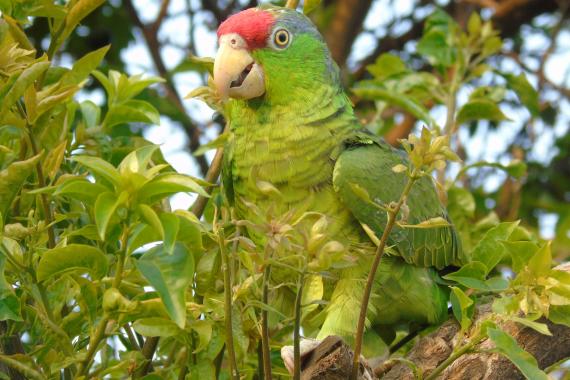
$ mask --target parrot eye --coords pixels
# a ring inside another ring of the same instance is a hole
[[[275,45],[279,48],[284,48],[288,45],[290,40],[290,36],[288,31],[284,29],[280,29],[275,32],[274,37],[274,41]]]

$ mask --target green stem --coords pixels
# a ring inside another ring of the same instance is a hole
[[[304,281],[304,272],[301,272],[299,280],[299,284],[295,302],[295,312],[294,333],[293,337],[294,359],[294,369],[293,380],[301,380],[301,371],[300,348],[300,330],[302,307],[302,297]]]
[[[106,315],[100,322],[94,334],[90,339],[89,348],[83,361],[79,364],[78,371],[78,376],[87,375],[93,358],[98,350],[98,346],[105,336],[105,332],[109,319]],[[120,240],[120,250],[112,286],[118,289],[120,286],[122,280],[124,264],[126,255],[129,230],[129,228],[124,224]]]
[[[2,253],[7,259],[11,264],[22,271],[29,272],[29,269],[19,262],[18,261],[9,251],[5,246],[0,240],[0,250]]]
[[[54,218],[46,194],[42,193],[40,196],[46,221],[48,236],[48,248],[52,249],[56,246],[53,222]],[[26,123],[29,141],[32,151],[33,156],[37,156],[39,152],[33,133],[32,126],[28,123]],[[42,162],[41,160],[36,165],[39,187],[42,188],[46,186],[45,178],[43,173]],[[26,119],[28,119],[24,111],[22,104],[18,101],[18,108],[22,116]]]
[[[269,333],[268,322],[268,313],[265,308],[261,310],[262,327],[261,336],[264,377],[265,380],[271,380],[272,378],[271,366]],[[269,282],[270,276],[271,266],[268,262],[269,256],[269,249],[266,249],[265,260],[266,265],[264,270],[262,296],[262,301],[264,305],[268,305]]]
[[[92,360],[98,350],[99,344],[104,337],[105,333],[106,327],[109,321],[108,317],[104,317],[99,323],[96,330],[94,334],[90,339],[89,348],[83,361],[80,362],[78,369],[78,376],[82,376],[86,375],[89,369]]]
[[[141,349],[135,336],[130,325],[126,323],[122,326],[125,331],[127,335],[129,341],[131,345],[134,350],[140,351]]]
[[[484,338],[483,334],[479,334],[481,335],[477,336],[468,343],[460,348],[455,350],[448,358],[437,366],[424,380],[435,380],[441,372],[442,372],[448,367],[457,359],[463,355],[473,350],[474,347]]]
[[[357,380],[358,376],[360,353],[361,355],[366,316],[372,288],[376,274],[378,268],[384,253],[388,238],[394,226],[399,211],[410,191],[414,183],[418,179],[418,174],[415,169],[410,176],[403,190],[399,200],[396,205],[388,207],[388,220],[376,251],[374,260],[371,267],[367,280],[362,301],[357,327],[355,344],[352,370],[350,380]]]
[[[286,7],[292,9],[296,9],[299,3],[299,0],[287,0],[286,5]]]
[[[41,373],[31,368],[24,364],[19,360],[14,359],[6,355],[0,354],[0,362],[10,367],[19,372],[27,378],[37,380],[44,380],[45,378]]]
[[[222,263],[222,267],[224,286],[224,303],[225,321],[226,345],[228,352],[231,378],[234,380],[239,380],[239,374],[235,352],[233,339],[232,316],[232,293],[230,271],[225,243],[224,229],[220,228],[218,232],[218,241]]]

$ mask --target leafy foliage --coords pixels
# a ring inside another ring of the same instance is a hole
[[[162,78],[127,75],[115,70],[97,71],[114,52],[108,45],[83,54],[70,69],[54,66],[54,56],[88,15],[103,3],[98,0],[82,0],[65,3],[46,1],[0,2],[0,155],[0,320],[3,330],[23,341],[23,352],[11,354],[2,348],[0,362],[33,379],[86,377],[229,378],[234,360],[244,379],[257,377],[257,350],[265,317],[271,327],[271,361],[274,377],[287,374],[277,352],[302,325],[305,335],[315,334],[321,324],[331,270],[351,265],[355,258],[348,256],[342,244],[325,238],[332,221],[322,214],[266,214],[251,204],[258,221],[236,220],[218,190],[214,191],[204,216],[183,210],[171,211],[167,197],[185,191],[207,198],[215,184],[176,172],[163,158],[158,147],[129,130],[130,125],[160,124],[160,112],[143,97]],[[464,180],[468,173],[487,166],[504,171],[516,181],[525,177],[526,165],[516,159],[510,163],[482,162],[461,166],[456,177],[443,182],[451,219],[459,231],[469,263],[443,278],[450,287],[452,310],[464,333],[459,349],[477,350],[476,343],[490,337],[498,352],[509,358],[528,379],[545,378],[535,359],[499,328],[502,321],[514,321],[549,335],[541,316],[570,327],[570,273],[553,269],[552,245],[539,239],[526,221],[500,221],[496,214],[483,212],[479,196]],[[496,122],[508,119],[500,106],[509,90],[535,116],[539,114],[538,95],[525,76],[493,71],[485,61],[500,50],[502,42],[490,24],[473,15],[465,32],[443,11],[436,11],[428,20],[417,50],[429,67],[429,71],[412,71],[397,55],[385,54],[367,68],[373,78],[356,83],[354,95],[374,101],[377,116],[369,128],[381,134],[393,126],[380,116],[388,106],[400,107],[428,126],[402,143],[412,165],[392,168],[409,176],[439,173],[439,179],[447,179],[446,162],[460,160],[453,148],[458,131],[481,119]],[[51,42],[45,53],[36,51],[24,27],[33,16],[50,24]],[[102,108],[88,100],[79,102],[75,96],[90,80],[91,75],[104,87],[107,102]],[[474,326],[473,311],[485,297],[493,298],[493,317]],[[190,57],[176,69],[211,72],[211,60]],[[449,115],[444,126],[437,124],[426,104],[444,105]],[[256,246],[242,231],[245,226],[267,237],[266,247]],[[476,86],[483,74],[503,77],[505,86]],[[192,93],[216,107],[215,94],[206,86]],[[272,184],[257,181],[258,189],[278,200],[282,195]],[[430,228],[447,222],[440,218],[414,227],[399,219],[400,227]],[[475,87],[464,104],[456,104],[458,91],[469,86]],[[309,13],[319,2],[307,1],[304,10]],[[289,304],[287,294],[298,294],[296,304]],[[220,147],[225,136],[205,148]],[[384,343],[373,342],[364,348],[373,350]],[[370,203],[385,211],[392,206]]]

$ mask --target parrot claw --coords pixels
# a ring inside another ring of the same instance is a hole
[[[318,364],[323,359],[333,356],[340,349],[352,352],[340,337],[331,335],[322,340],[308,339],[302,338],[300,342],[300,362],[301,372],[308,370],[311,372],[309,368]],[[288,371],[292,376],[294,372],[294,350],[293,346],[284,346],[281,350],[281,356]],[[374,380],[376,379],[365,358],[361,355],[360,359],[361,367],[361,371],[360,380]],[[352,368],[343,368],[348,374]],[[352,354],[348,362],[348,367],[352,361]],[[347,364],[345,359],[341,365]],[[329,366],[331,363],[327,363]]]

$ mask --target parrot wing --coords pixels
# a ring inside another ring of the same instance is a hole
[[[396,173],[391,169],[398,164],[407,165],[407,159],[404,153],[393,148],[379,138],[362,132],[344,142],[344,149],[337,158],[333,174],[333,185],[341,200],[361,224],[366,224],[380,238],[387,222],[387,213],[371,204],[370,200],[380,205],[387,205],[391,202],[397,202],[407,181],[406,172]],[[407,228],[394,226],[388,242],[406,262],[417,266],[441,268],[452,265],[460,265],[464,261],[458,236],[452,225],[425,228]],[[399,212],[398,219],[407,213],[407,224],[417,224],[432,218],[439,217],[449,221],[445,210],[440,202],[432,178],[423,177],[414,184],[406,202],[406,206]],[[365,198],[363,190],[368,194],[370,201]]]

